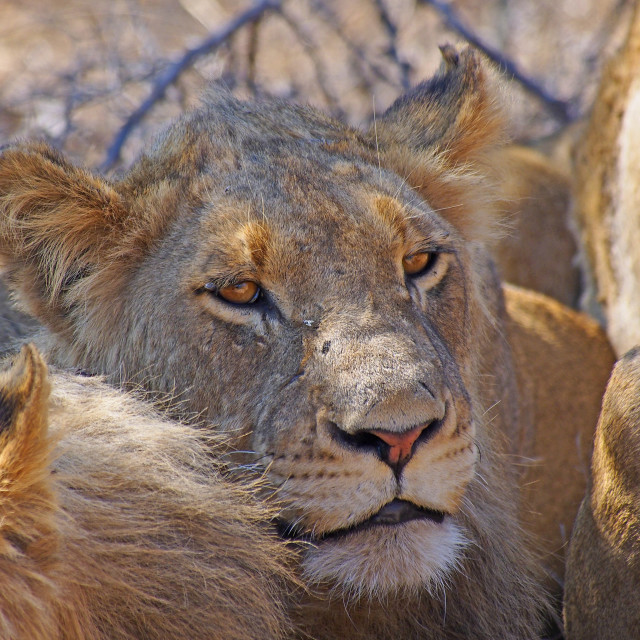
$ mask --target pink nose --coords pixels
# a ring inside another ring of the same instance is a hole
[[[391,465],[395,466],[402,465],[408,461],[411,457],[413,452],[413,446],[424,430],[428,428],[431,424],[422,424],[401,433],[392,432],[380,430],[370,430],[369,433],[377,437],[389,446],[385,456],[386,462]]]

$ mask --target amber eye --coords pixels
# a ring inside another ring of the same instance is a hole
[[[257,300],[260,293],[260,288],[255,282],[249,281],[244,281],[239,283],[221,288],[217,292],[218,295],[226,301],[235,304],[249,304],[253,303]]]
[[[435,256],[435,254],[427,252],[420,252],[411,254],[404,257],[402,262],[405,273],[410,276],[417,275],[426,269],[432,262]]]

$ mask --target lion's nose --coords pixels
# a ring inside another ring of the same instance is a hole
[[[413,447],[422,434],[430,425],[420,425],[401,433],[390,432],[381,430],[371,430],[369,433],[380,440],[388,446],[381,449],[381,456],[386,463],[393,467],[404,464],[410,459],[413,454]]]
[[[350,434],[338,428],[334,432],[336,437],[344,445],[361,450],[367,450],[375,452],[379,458],[393,469],[396,475],[399,475],[404,467],[414,454],[417,446],[431,438],[438,429],[442,422],[441,420],[435,420],[401,431],[389,431],[377,429],[360,431],[354,434]]]

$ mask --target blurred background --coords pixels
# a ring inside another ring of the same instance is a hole
[[[413,0],[270,0],[261,2],[233,0],[0,0],[0,145],[15,137],[44,137],[84,165],[110,171],[129,166],[153,131],[196,101],[206,83],[218,79],[240,96],[271,94],[310,103],[359,125],[370,121],[374,111],[382,112],[404,88],[432,74],[439,64],[438,45],[472,38],[489,51],[505,70],[521,74],[521,80],[507,80],[513,139],[530,143],[544,140],[587,112],[595,94],[602,61],[622,41],[631,11],[629,0],[454,0],[450,2]]]

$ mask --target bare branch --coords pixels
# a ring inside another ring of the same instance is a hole
[[[570,106],[567,102],[554,97],[535,81],[520,71],[515,63],[500,52],[484,42],[463,23],[450,4],[442,0],[418,0],[422,3],[431,6],[438,11],[450,28],[458,33],[473,46],[480,50],[489,58],[501,67],[505,73],[517,82],[528,92],[542,102],[553,116],[564,124],[576,119]]]
[[[410,88],[410,81],[409,76],[411,68],[409,63],[401,58],[398,52],[397,46],[398,36],[398,30],[396,25],[393,21],[385,5],[384,0],[373,0],[381,20],[389,37],[389,44],[388,53],[400,70],[401,74],[401,82],[402,86],[405,91]]]
[[[181,58],[169,66],[156,80],[149,96],[129,117],[118,133],[112,144],[108,150],[106,158],[101,167],[102,172],[108,170],[118,161],[123,146],[126,140],[135,127],[139,124],[151,109],[165,94],[168,87],[172,85],[185,70],[191,67],[198,58],[212,52],[227,41],[233,34],[247,24],[253,23],[262,17],[265,12],[280,10],[281,6],[281,0],[263,0],[234,18],[224,27],[219,31],[209,35],[199,46],[187,50]]]
[[[257,95],[258,89],[256,78],[256,60],[258,52],[258,34],[261,20],[258,20],[250,25],[249,41],[247,55],[247,83],[249,91],[254,95]]]

